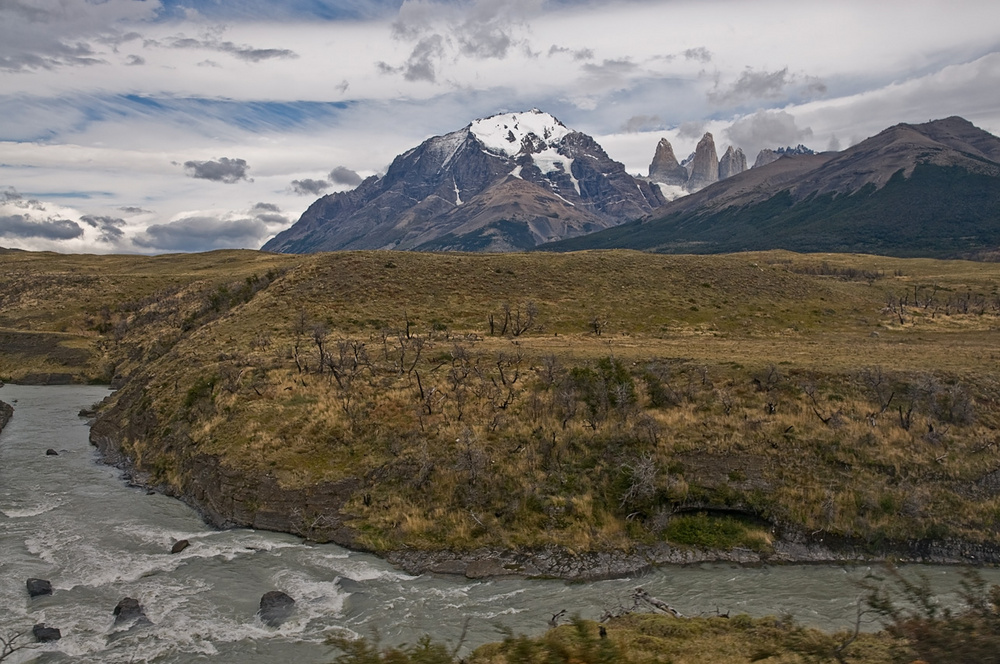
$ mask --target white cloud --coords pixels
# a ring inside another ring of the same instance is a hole
[[[343,3],[352,20],[297,14],[264,2],[203,4],[210,14],[165,9],[157,0],[5,0],[0,7],[0,187],[11,186],[45,207],[45,215],[4,208],[8,221],[0,245],[18,242],[25,248],[107,251],[111,248],[152,250],[257,241],[280,229],[280,220],[263,221],[249,210],[257,202],[278,206],[287,226],[319,194],[346,189],[357,181],[332,176],[335,163],[363,178],[379,172],[396,156],[429,136],[454,130],[482,115],[537,106],[553,113],[570,126],[590,133],[632,172],[645,172],[660,136],[667,136],[683,158],[704,131],[713,131],[722,151],[725,141],[739,142],[752,160],[756,145],[804,142],[817,150],[838,142],[845,147],[894,123],[962,114],[987,130],[1000,131],[1000,52],[1000,22],[969,18],[996,16],[992,2],[970,0],[957,5],[919,0],[906,6],[850,0],[835,3],[657,0],[572,3],[408,0],[391,16],[383,2],[370,11],[360,2]],[[222,157],[248,165],[227,184],[191,176],[184,164],[222,163]],[[62,240],[43,237],[77,232],[62,220],[79,225],[83,235]],[[122,207],[144,210],[124,215]]]

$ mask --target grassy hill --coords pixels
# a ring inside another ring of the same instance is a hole
[[[744,548],[766,553],[789,531],[845,539],[878,552],[884,545],[953,538],[993,549],[1000,516],[996,329],[1000,323],[999,265],[969,262],[776,252],[710,256],[673,256],[614,251],[561,254],[476,255],[361,252],[288,256],[243,251],[149,258],[18,254],[2,263],[3,333],[37,343],[2,345],[0,377],[14,381],[58,372],[83,380],[117,379],[125,385],[104,408],[94,432],[113,441],[150,483],[186,497],[221,521],[289,530],[379,551],[495,548],[624,551],[665,541],[678,547]]]
[[[785,189],[761,201],[718,209],[710,207],[687,209],[625,224],[607,230],[542,246],[540,250],[553,251],[623,248],[661,252],[709,254],[753,250],[782,249],[803,252],[869,252],[895,256],[974,257],[995,251],[1000,244],[1000,177],[976,173],[958,167],[918,164],[907,178],[898,170],[881,189],[869,184],[855,192],[812,194],[801,201]]]

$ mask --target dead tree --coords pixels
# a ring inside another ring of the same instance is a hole
[[[677,618],[683,617],[681,613],[665,602],[650,595],[643,588],[639,587],[635,591],[633,596],[636,600],[644,602]]]

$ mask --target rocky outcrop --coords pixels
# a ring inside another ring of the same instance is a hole
[[[5,402],[0,401],[0,433],[10,420],[13,415],[14,411],[13,407]]]
[[[753,168],[758,168],[773,162],[782,156],[775,151],[768,148],[763,148],[758,154],[753,165]]]
[[[719,180],[719,161],[712,133],[706,132],[696,147],[691,173],[687,186],[689,190],[693,191],[701,189]]]
[[[292,616],[295,608],[295,600],[284,592],[278,591],[271,591],[264,594],[260,599],[258,615],[263,623],[270,627],[278,627]]]
[[[175,554],[179,553],[185,550],[190,544],[189,540],[185,539],[182,539],[175,542],[171,548],[170,553]]]
[[[719,163],[718,174],[719,180],[726,179],[747,170],[747,161],[742,149],[729,146]]]
[[[688,180],[688,170],[680,165],[676,157],[671,144],[666,138],[661,138],[658,144],[652,161],[649,167],[649,179],[654,182],[677,186],[684,186]]]

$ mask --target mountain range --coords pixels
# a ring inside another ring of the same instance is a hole
[[[771,163],[748,170],[669,203],[641,219],[605,231],[544,246],[546,250],[628,248],[670,253],[715,253],[779,248],[807,252],[859,252],[901,256],[982,257],[1000,248],[1000,139],[957,116],[921,124],[898,124],[843,151],[806,155],[792,150]]]
[[[290,253],[358,249],[391,249],[433,251],[516,251],[538,248],[555,251],[606,248],[627,248],[670,253],[714,253],[782,248],[796,251],[856,252],[904,256],[985,257],[1000,248],[1000,139],[956,116],[921,124],[898,124],[841,152],[815,153],[803,146],[761,151],[750,169],[742,151],[730,146],[720,161],[711,133],[705,133],[692,156],[679,163],[667,139],[658,143],[647,177],[632,176],[590,136],[570,129],[549,114],[535,109],[521,113],[505,113],[474,121],[459,131],[431,138],[396,158],[382,176],[369,177],[354,190],[324,196],[311,205],[296,224],[265,243],[263,250]]]
[[[368,177],[355,190],[324,196],[311,205],[296,224],[265,243],[263,250],[291,253],[353,249],[386,249],[496,251],[524,250],[545,242],[594,232],[646,215],[666,202],[657,185],[631,177],[622,163],[612,160],[592,137],[570,129],[550,115],[536,109],[521,113],[505,113],[474,121],[459,131],[431,138],[396,158],[383,176]]]

